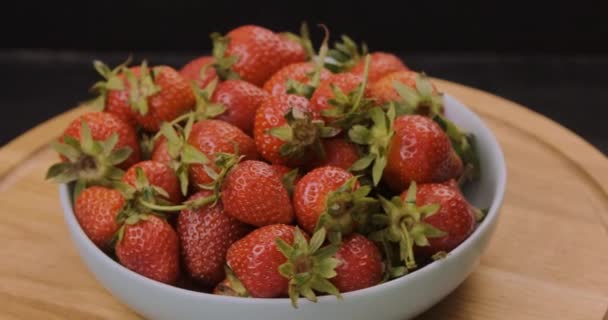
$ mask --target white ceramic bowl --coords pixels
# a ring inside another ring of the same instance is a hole
[[[266,320],[301,319],[350,319],[406,319],[416,316],[438,302],[461,284],[475,267],[495,228],[503,198],[506,182],[506,168],[502,152],[493,134],[473,112],[452,97],[445,95],[447,117],[463,128],[476,135],[481,163],[482,178],[464,191],[468,199],[479,207],[490,208],[489,213],[472,235],[444,259],[432,263],[417,271],[395,280],[369,288],[344,294],[341,301],[332,296],[322,296],[316,304],[300,298],[300,307],[296,311],[287,299],[251,299],[220,296],[181,289],[148,279],[123,267],[100,251],[87,237],[80,227],[73,213],[68,185],[60,185],[60,196],[68,228],[81,256],[97,279],[116,297],[139,314],[151,319],[262,319]]]

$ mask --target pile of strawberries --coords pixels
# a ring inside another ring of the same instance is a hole
[[[484,213],[468,204],[459,187],[477,177],[479,170],[473,138],[445,118],[442,95],[425,75],[411,71],[395,54],[368,51],[344,35],[330,50],[327,33],[317,53],[313,48],[305,25],[299,35],[273,32],[262,27],[249,25],[235,28],[226,35],[213,34],[213,55],[194,59],[177,71],[170,66],[122,65],[112,69],[97,61],[93,64],[104,79],[93,86],[104,112],[89,112],[74,120],[53,145],[62,160],[48,169],[48,178],[73,185],[74,212],[84,232],[97,246],[128,269],[160,282],[216,294],[249,297],[290,297],[295,307],[300,296],[316,302],[316,294],[336,294],[361,289],[404,275],[446,255],[472,233]]]

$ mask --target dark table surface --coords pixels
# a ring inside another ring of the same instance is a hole
[[[472,53],[418,53],[401,55],[409,66],[416,70],[421,70],[432,76],[460,83],[487,91],[524,105],[554,120],[580,135],[607,155],[608,148],[608,55],[551,55],[547,54],[527,55],[517,54],[499,55],[491,53],[476,52]],[[125,59],[129,53],[123,52],[104,53],[33,50],[8,50],[0,53],[0,105],[5,112],[0,119],[0,146],[47,119],[75,106],[90,97],[87,90],[98,78],[91,65],[92,59],[101,59],[113,65]],[[147,58],[152,64],[166,64],[178,67],[197,54],[146,52],[134,53],[134,59]]]

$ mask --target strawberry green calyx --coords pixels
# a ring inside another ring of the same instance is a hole
[[[312,59],[315,54],[310,36],[308,25],[305,20],[300,26],[300,33],[299,35],[289,32],[285,32],[281,34],[292,40],[299,43],[304,49],[306,53],[308,59]]]
[[[307,152],[311,150],[319,155],[323,158],[324,154],[321,138],[325,138],[332,137],[338,134],[340,130],[330,127],[325,127],[323,120],[314,120],[311,113],[307,112],[303,112],[297,108],[291,108],[284,116],[287,121],[285,125],[269,129],[267,133],[285,142],[280,148],[279,152],[280,156],[292,159],[302,158]]]
[[[341,42],[336,42],[331,50],[329,50],[329,56],[333,60],[326,62],[326,67],[334,73],[343,72],[352,68],[362,57],[366,56],[368,52],[367,45],[364,43],[361,44],[361,48],[349,37],[345,35],[341,35]]]
[[[227,266],[225,266],[226,281],[221,282],[214,290],[214,294],[226,296],[243,297],[250,297],[250,295],[240,280],[236,276],[232,270]]]
[[[214,194],[212,195],[214,204],[219,200],[222,186],[225,179],[227,175],[233,167],[237,165],[243,158],[243,156],[239,156],[237,148],[235,144],[235,153],[223,153],[221,152],[215,153],[215,166],[218,170],[217,171],[208,165],[204,165],[204,169],[208,176],[212,178],[212,182],[207,184],[199,185],[200,188],[207,190],[213,191]]]
[[[434,89],[433,85],[426,74],[422,73],[416,75],[415,80],[415,88],[409,87],[398,81],[393,81],[393,86],[394,88],[402,99],[402,100],[397,103],[397,115],[420,113],[423,114],[427,114],[432,117],[441,114],[443,107],[443,94],[438,92]]]
[[[341,296],[338,289],[328,280],[336,276],[335,268],[340,264],[340,261],[334,257],[338,249],[338,245],[332,244],[321,247],[325,241],[326,232],[325,229],[321,229],[314,233],[309,243],[300,230],[296,226],[293,245],[289,245],[280,238],[275,239],[277,247],[283,254],[287,258],[287,262],[279,266],[279,271],[281,275],[289,280],[289,286],[288,290],[291,301],[294,308],[298,308],[298,299],[300,295],[314,302],[318,300],[314,291],[332,294],[341,300]]]
[[[231,67],[237,62],[238,58],[237,56],[226,56],[226,52],[230,41],[229,37],[220,35],[219,33],[212,33],[210,37],[211,37],[213,44],[212,54],[214,58],[214,62],[213,66],[216,70],[218,77],[222,80],[236,79],[240,79],[240,77]]]
[[[281,180],[283,185],[288,192],[288,193],[291,197],[295,188],[295,182],[297,178],[299,173],[299,168],[294,168],[296,169],[291,170],[282,176],[282,180]]]
[[[131,63],[131,56],[124,62],[113,69],[112,69],[102,62],[98,60],[94,60],[93,64],[94,68],[103,78],[103,80],[96,82],[89,90],[98,96],[89,103],[101,111],[105,106],[106,95],[109,90],[124,90],[124,84],[122,80],[118,75]]]
[[[390,104],[386,112],[379,107],[375,107],[368,111],[373,124],[370,128],[362,125],[356,125],[351,128],[348,133],[350,140],[358,144],[368,146],[367,154],[360,158],[351,166],[350,171],[361,171],[371,166],[373,186],[377,186],[382,176],[383,171],[387,163],[387,155],[391,140],[394,134],[394,130],[393,126],[396,115],[394,106]]]
[[[150,69],[147,64],[147,61],[144,60],[140,67],[140,74],[138,78],[130,68],[124,68],[124,75],[129,86],[128,99],[132,109],[142,115],[146,115],[149,109],[148,98],[160,92],[161,88],[155,84],[154,80],[155,76],[155,68]]]
[[[340,244],[342,235],[346,235],[351,233],[356,225],[361,225],[365,224],[366,216],[370,204],[376,203],[375,199],[367,196],[371,191],[371,186],[362,186],[356,189],[357,177],[353,177],[345,182],[344,184],[327,196],[325,212],[321,214],[314,230],[326,229],[330,243]]]
[[[320,48],[318,55],[315,60],[315,66],[311,74],[307,74],[308,82],[304,83],[299,82],[292,79],[288,79],[286,87],[287,89],[287,93],[303,96],[310,99],[316,89],[319,85],[321,80],[321,74],[324,69],[324,66],[328,51],[328,46],[329,32],[326,26],[321,24],[320,26],[324,29],[325,33],[324,39]],[[313,54],[310,58],[314,58],[314,50]],[[310,40],[308,40],[309,44]],[[312,51],[312,44],[311,49]]]
[[[216,78],[208,84],[202,89],[197,86],[195,82],[192,82],[191,86],[196,98],[196,103],[194,112],[194,116],[196,121],[213,118],[225,112],[226,108],[222,104],[212,103],[211,98],[216,87],[218,83],[218,79]]]
[[[172,126],[166,122],[161,124],[160,133],[164,136],[167,141],[167,150],[171,159],[169,165],[175,172],[180,182],[180,188],[183,195],[187,194],[189,185],[188,172],[189,166],[193,164],[200,164],[204,165],[209,163],[209,159],[201,152],[187,142],[187,138],[189,135],[194,122],[194,115],[191,113],[184,128],[176,124],[177,125]]]
[[[380,196],[380,202],[384,210],[384,214],[376,214],[372,216],[372,223],[384,228],[371,234],[370,238],[378,242],[386,241],[399,244],[399,250],[400,260],[405,263],[405,267],[409,270],[413,269],[417,267],[413,251],[414,245],[421,246],[429,246],[428,238],[432,238],[445,236],[446,233],[423,221],[424,219],[438,212],[440,208],[439,204],[430,204],[419,207],[416,204],[416,183],[412,182],[409,187],[405,201],[403,201],[397,196],[393,197],[390,201]]]
[[[373,100],[365,98],[365,91],[368,81],[369,69],[371,61],[371,55],[366,55],[365,66],[361,83],[353,90],[350,93],[346,94],[339,88],[333,84],[330,85],[335,98],[328,99],[328,103],[332,106],[332,108],[324,110],[320,113],[325,117],[330,117],[336,119],[333,124],[347,130],[356,124],[364,123],[367,119],[367,111],[375,105]]]
[[[132,151],[130,147],[125,147],[114,150],[118,141],[118,137],[117,133],[113,133],[109,138],[103,141],[98,141],[93,139],[89,128],[86,122],[82,120],[81,125],[81,139],[79,141],[70,136],[65,136],[62,142],[56,141],[51,144],[55,151],[68,160],[53,165],[47,170],[46,179],[51,179],[58,183],[63,183],[76,182],[74,190],[74,199],[85,188],[92,185],[112,186],[114,182],[119,181],[124,173],[123,171],[115,167],[127,159],[130,155]]]

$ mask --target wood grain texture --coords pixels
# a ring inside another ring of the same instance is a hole
[[[496,233],[478,268],[463,284],[444,300],[418,319],[605,319],[608,306],[608,186],[608,161],[605,156],[575,135],[544,117],[496,96],[437,79],[438,86],[469,106],[480,115],[496,134],[505,154],[508,168],[508,186],[501,217]],[[79,108],[44,123],[0,149],[0,271],[0,317],[10,319],[129,319],[138,317],[103,289],[82,263],[69,237],[63,220],[56,186],[43,180],[46,168],[58,158],[47,145],[72,119],[86,110]]]

